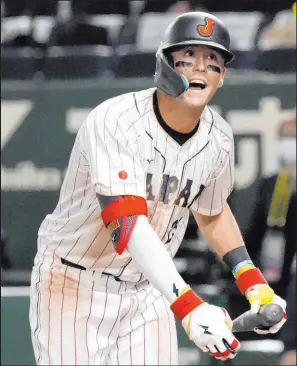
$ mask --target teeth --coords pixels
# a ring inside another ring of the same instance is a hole
[[[199,79],[194,79],[196,80],[191,80],[191,83],[196,83],[200,84],[205,85],[205,81],[204,83],[203,81]]]

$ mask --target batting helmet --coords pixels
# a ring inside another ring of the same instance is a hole
[[[225,25],[216,17],[210,14],[203,12],[191,12],[180,15],[166,29],[164,37],[156,54],[156,71],[154,77],[155,86],[168,95],[174,98],[179,96],[188,89],[189,86],[187,78],[177,73],[174,69],[170,52],[182,46],[193,45],[200,45],[212,48],[221,53],[225,60],[225,65],[234,59],[234,55],[230,50],[230,35]]]

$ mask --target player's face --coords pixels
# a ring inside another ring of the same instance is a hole
[[[207,47],[199,46],[189,46],[173,52],[172,51],[173,62],[176,72],[183,75],[188,79],[190,87],[183,95],[179,97],[179,100],[191,107],[205,106],[209,102],[219,87],[221,87],[226,70],[224,66],[224,58],[217,52]]]

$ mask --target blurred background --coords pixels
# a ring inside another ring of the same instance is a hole
[[[288,321],[280,334],[264,338],[253,333],[241,333],[237,336],[242,342],[242,349],[232,365],[296,365],[296,289],[296,4],[291,0],[190,0],[186,1],[166,0],[76,0],[64,1],[42,0],[1,0],[1,195],[1,365],[34,365],[28,318],[30,274],[36,249],[36,237],[38,228],[45,215],[54,209],[76,132],[89,111],[103,101],[118,94],[152,87],[155,68],[155,53],[167,25],[179,14],[194,10],[211,12],[225,22],[230,32],[236,60],[229,67],[224,86],[216,95],[211,104],[231,125],[234,132],[236,156],[236,185],[229,202],[238,221],[247,246],[253,260],[261,269],[279,295],[289,298]],[[175,259],[176,266],[186,281],[198,290],[201,296],[217,305],[226,306],[233,318],[248,309],[248,304],[233,284],[232,277],[222,262],[207,246],[191,217],[184,241]],[[213,360],[202,354],[187,339],[182,329],[178,326],[180,365],[219,365],[220,361]]]

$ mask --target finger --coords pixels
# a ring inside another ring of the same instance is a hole
[[[228,343],[228,349],[231,350],[235,351],[237,352],[240,348],[240,343],[237,338],[235,338],[233,334],[231,332],[227,332],[229,333],[224,334],[224,338],[223,342],[225,340],[224,344],[227,346]]]
[[[229,358],[227,359],[232,359],[237,355],[237,351],[231,347],[231,344],[230,346],[224,338],[223,341],[223,342],[226,347],[227,351],[226,350],[223,354],[223,356]],[[238,348],[237,344],[237,340],[235,343],[234,341],[232,345],[237,348]]]
[[[256,300],[256,299],[252,301],[251,304],[251,313],[254,314],[258,313],[260,309],[261,303],[261,301],[260,300]]]
[[[284,314],[284,318],[278,323],[274,325],[267,329],[259,328],[255,328],[254,331],[258,334],[262,335],[269,334],[273,334],[277,333],[287,320],[287,316],[285,312]]]
[[[258,328],[254,328],[254,330],[257,334],[262,335],[266,335],[270,333],[270,328],[267,330],[262,329]]]
[[[221,308],[225,315],[225,319],[224,320],[226,325],[231,332],[233,324],[233,323],[226,309],[225,308]]]
[[[220,341],[217,341],[215,347],[217,348],[218,352],[220,352],[222,354],[227,351],[226,345],[224,344],[222,340],[218,340]]]
[[[286,310],[287,304],[287,302],[286,301],[277,295],[274,295],[273,301],[272,302],[277,304],[281,306],[285,313]]]
[[[209,349],[205,346],[197,346],[204,352],[209,353]]]
[[[222,358],[225,360],[229,358],[229,359],[233,359],[236,355],[237,353],[233,349],[229,348],[229,346],[225,340],[225,344],[223,340],[222,341],[218,341],[215,346],[220,353]]]
[[[274,334],[277,333],[287,320],[285,317],[280,321],[280,322],[274,325],[270,328],[270,333]]]
[[[193,341],[196,345],[196,346],[200,348],[205,352],[209,352],[209,348],[208,350],[207,345],[210,340],[203,339],[203,337],[201,340],[201,337],[195,337],[193,340]]]
[[[207,346],[211,354],[214,358],[222,360],[223,358],[224,360],[224,358],[220,352],[219,352],[218,348],[215,347],[215,345],[208,344]]]

